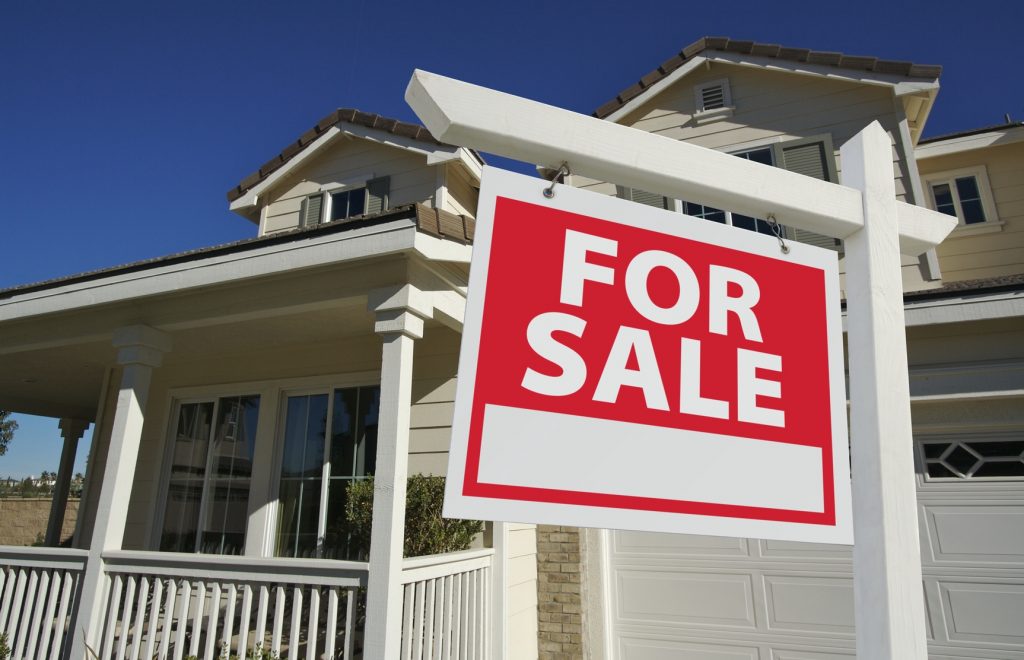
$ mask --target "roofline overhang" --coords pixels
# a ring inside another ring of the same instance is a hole
[[[920,160],[975,150],[993,146],[1000,146],[1024,141],[1024,123],[1011,126],[973,133],[952,136],[917,145],[915,149],[915,157]]]
[[[331,233],[302,236],[290,241],[251,244],[240,250],[227,250],[208,255],[198,254],[191,258],[170,260],[168,264],[157,261],[142,268],[127,268],[97,277],[83,278],[27,290],[0,300],[0,323],[92,308],[98,305],[125,303],[140,299],[257,279],[290,274],[307,269],[400,254],[417,255],[425,260],[469,263],[472,246],[426,234],[418,229],[415,216]]]
[[[630,100],[621,107],[607,116],[606,120],[616,122],[635,110],[676,82],[700,67],[714,62],[796,74],[892,88],[896,97],[912,94],[929,93],[928,102],[930,106],[939,87],[938,79],[918,79],[892,74],[888,74],[823,65],[721,51],[708,50],[691,58],[684,64]]]
[[[311,144],[229,204],[229,209],[241,215],[251,222],[258,223],[252,216],[252,211],[259,205],[259,197],[310,159],[321,152],[340,137],[364,139],[384,145],[402,149],[425,156],[428,164],[436,164],[456,159],[463,164],[469,172],[479,178],[482,166],[466,148],[449,145],[433,145],[423,141],[372,128],[342,122],[328,129]]]

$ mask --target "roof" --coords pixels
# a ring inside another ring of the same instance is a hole
[[[1009,291],[1024,290],[1024,274],[1014,274],[995,277],[944,283],[941,287],[921,291],[904,293],[905,302],[953,297],[975,294],[995,293]]]
[[[1015,128],[1024,127],[1024,121],[1018,121],[972,129],[920,139],[918,146],[930,143],[982,134],[991,132],[1008,130]]]
[[[818,51],[750,41],[736,40],[725,37],[704,37],[689,45],[597,109],[592,116],[603,119],[625,106],[628,102],[651,88],[685,63],[709,50],[719,51],[847,69],[933,80],[941,75],[942,67],[937,65],[923,65],[902,61],[886,60],[868,56],[847,55],[837,52]]]
[[[471,217],[432,208],[420,203],[415,203],[396,207],[377,214],[327,223],[308,228],[301,228],[237,241],[225,244],[200,248],[130,263],[14,287],[0,290],[0,300],[27,293],[51,289],[70,284],[97,280],[116,275],[142,271],[154,268],[216,256],[235,253],[267,246],[302,240],[315,236],[330,234],[407,218],[415,221],[418,230],[442,238],[447,238],[465,244],[472,244],[475,233],[475,220]]]
[[[339,108],[321,119],[312,127],[274,157],[265,163],[255,172],[246,177],[236,186],[227,192],[227,198],[229,202],[236,200],[304,150],[332,127],[342,123],[361,126],[408,138],[429,144],[454,148],[454,145],[448,145],[435,139],[426,128],[418,124],[410,123],[350,108]]]

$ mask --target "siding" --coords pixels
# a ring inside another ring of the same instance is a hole
[[[955,230],[937,249],[944,282],[956,281],[1024,273],[1024,143],[1015,143],[918,160],[918,167],[923,179],[930,174],[981,166],[986,167],[998,218],[1003,224],[996,232],[971,234]]]
[[[537,535],[536,526],[530,524],[508,523],[508,557],[507,580],[508,587],[507,612],[508,628],[507,626],[508,656],[509,660],[532,660],[538,657],[538,609]]]
[[[462,166],[458,166],[454,164],[448,164],[446,168],[446,184],[448,194],[445,209],[454,213],[467,215],[475,217],[478,202],[479,190],[479,182],[472,181]]]
[[[392,147],[357,138],[349,139],[339,137],[326,147],[324,152],[299,168],[296,172],[277,184],[268,194],[269,204],[264,211],[263,231],[266,235],[299,227],[299,214],[302,202],[305,197],[318,191],[322,185],[360,178],[368,179],[381,176],[391,176],[390,203],[392,207],[404,204],[431,200],[435,191],[435,167],[426,165],[426,157],[400,148]]]
[[[837,172],[841,172],[839,147],[872,121],[878,120],[892,139],[897,198],[910,202],[914,201],[906,166],[895,147],[903,112],[897,108],[891,88],[820,78],[714,62],[710,68],[695,72],[673,85],[621,119],[619,123],[670,138],[721,151],[732,152],[798,139],[830,134],[835,152]],[[728,79],[735,112],[730,117],[698,124],[695,111],[694,85],[724,78]],[[939,282],[926,282],[917,258],[905,257],[903,261],[904,287],[909,291],[938,286]],[[616,194],[612,184],[574,176],[571,184],[605,194]],[[840,259],[840,271],[844,271],[845,263]]]

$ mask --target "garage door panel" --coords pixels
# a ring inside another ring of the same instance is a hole
[[[772,631],[838,633],[853,637],[853,579],[834,577],[765,575],[764,584],[768,609],[768,629]]]
[[[940,581],[939,588],[944,605],[945,623],[950,642],[982,642],[1024,645],[1024,584],[1006,584],[960,581]]]
[[[649,624],[655,622],[686,626],[723,626],[752,629],[756,627],[754,608],[752,576],[744,573],[675,572],[659,571],[618,571],[616,576],[618,601],[618,619],[623,623]]]
[[[642,554],[649,558],[665,557],[670,558],[682,556],[693,557],[745,557],[750,556],[748,540],[740,538],[678,534],[663,534],[627,531],[619,531],[614,534],[614,551],[621,555]]]
[[[936,563],[948,562],[1001,565],[1018,565],[1024,562],[1024,506],[1012,504],[995,506],[957,505],[924,505],[930,558]]]
[[[828,561],[852,562],[852,551],[850,546],[830,544],[810,543],[776,540],[760,540],[758,543],[760,555],[765,558],[776,559],[808,559]]]
[[[761,657],[757,647],[751,647],[717,644],[711,645],[677,641],[623,638],[620,642],[618,657],[622,660],[768,660]]]
[[[771,660],[849,660],[856,657],[855,651],[825,650],[821,649],[809,650],[783,649],[773,648],[771,652]]]

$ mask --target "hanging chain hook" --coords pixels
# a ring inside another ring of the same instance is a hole
[[[549,186],[542,191],[544,197],[550,199],[555,196],[554,189],[555,185],[560,182],[559,180],[571,174],[567,161],[563,161],[559,167],[559,168],[553,177]]]
[[[786,243],[782,234],[782,227],[777,221],[774,214],[770,213],[767,216],[767,221],[772,232],[779,241],[780,249],[783,254],[787,254],[791,251]]]

